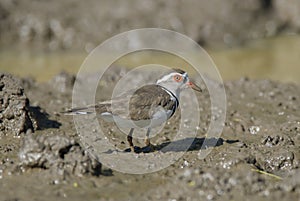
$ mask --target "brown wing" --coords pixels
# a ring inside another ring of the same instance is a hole
[[[113,99],[109,101],[105,101],[98,104],[80,108],[74,108],[64,113],[69,115],[80,114],[91,114],[95,110],[97,114],[100,114],[106,112],[125,118],[137,121],[138,120],[151,119],[152,115],[154,114],[158,107],[162,107],[165,110],[175,110],[178,105],[177,99],[172,98],[170,94],[165,91],[161,86],[155,85],[147,85],[140,88],[133,92],[127,93]]]
[[[150,119],[158,107],[162,107],[164,110],[175,110],[178,104],[176,99],[172,98],[170,94],[165,91],[161,86],[155,85],[147,85],[142,87],[135,91],[135,92],[131,97],[129,103],[130,118],[133,120]]]

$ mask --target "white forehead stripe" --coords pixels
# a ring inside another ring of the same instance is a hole
[[[171,73],[162,77],[161,79],[157,80],[156,84],[157,83],[163,82],[168,80],[175,75],[179,75],[178,74],[184,77],[184,78],[188,78],[188,74],[185,72],[184,74],[176,73],[178,72],[175,72]]]

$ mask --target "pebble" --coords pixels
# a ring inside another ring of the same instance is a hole
[[[257,134],[260,130],[260,127],[258,126],[252,126],[249,128],[249,132],[253,135]]]

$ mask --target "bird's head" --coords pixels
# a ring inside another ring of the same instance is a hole
[[[202,91],[200,87],[196,85],[193,81],[191,81],[187,73],[184,71],[180,69],[172,69],[172,71],[164,76],[158,80],[157,80],[156,84],[157,84],[167,89],[172,92],[176,95],[179,96],[180,91],[187,88],[191,88],[195,90],[196,91],[200,92]]]

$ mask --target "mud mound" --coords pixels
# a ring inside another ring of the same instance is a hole
[[[51,175],[59,175],[64,178],[67,176],[72,175],[81,176],[90,174],[91,175],[99,175],[101,171],[101,165],[98,161],[93,159],[83,150],[81,146],[72,139],[64,136],[57,135],[45,137],[46,136],[40,136],[34,137],[31,135],[29,135],[24,138],[19,154],[21,168],[22,167],[26,169],[31,168],[40,168],[50,170]]]
[[[0,74],[0,135],[12,133],[19,136],[22,132],[25,133],[29,130],[33,131],[37,129],[37,121],[33,117],[29,110],[29,101],[25,94],[23,88],[20,84],[20,80],[17,79],[11,75],[5,74]]]
[[[64,93],[71,91],[72,91],[75,80],[75,76],[73,75],[71,75],[63,71],[64,72],[62,72],[55,76],[49,82],[49,83],[53,88],[59,92]]]

